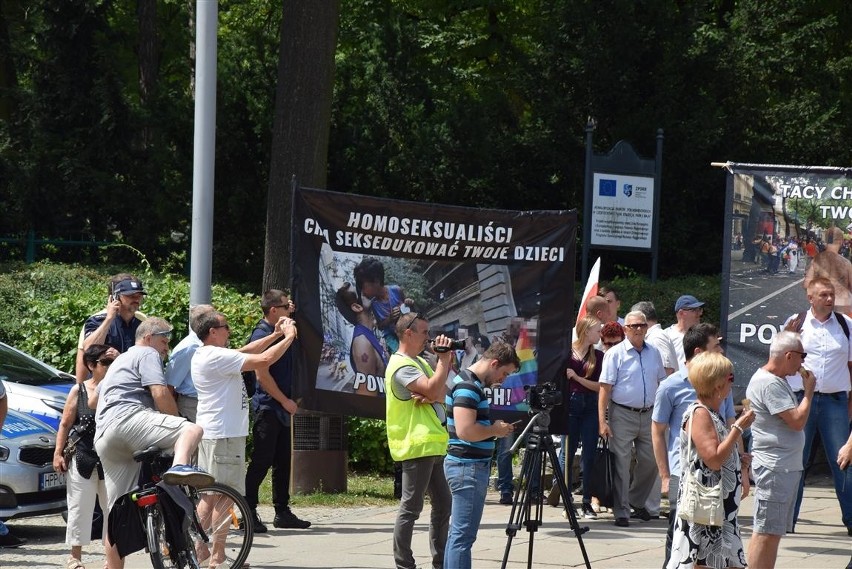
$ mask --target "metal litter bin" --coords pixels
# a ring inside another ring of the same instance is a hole
[[[339,415],[330,415],[318,413],[300,413],[293,416],[293,453],[292,466],[293,470],[292,485],[293,492],[303,494],[321,491],[328,493],[340,493],[347,491],[347,469],[348,455],[346,447],[346,438],[344,417]]]

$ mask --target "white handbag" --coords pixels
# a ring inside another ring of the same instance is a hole
[[[708,526],[722,526],[724,518],[724,513],[721,478],[715,486],[706,486],[698,480],[689,464],[684,465],[682,460],[682,468],[686,466],[677,506],[678,516],[691,524],[698,524]],[[688,441],[686,455],[688,462],[692,445],[692,421],[690,421],[688,432]]]

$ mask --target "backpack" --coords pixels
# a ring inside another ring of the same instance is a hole
[[[785,325],[785,330],[801,333],[804,321],[807,311],[802,311],[796,315],[794,319],[790,321],[786,327]],[[845,319],[843,314],[837,312],[833,312],[847,340],[850,338],[850,332],[848,324]]]

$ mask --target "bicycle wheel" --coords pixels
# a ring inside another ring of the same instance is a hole
[[[208,541],[204,542],[199,535],[194,535],[195,551],[201,567],[214,567],[218,569],[241,568],[247,559],[253,540],[253,527],[250,507],[242,495],[232,488],[221,484],[197,488],[196,517],[201,528]]]
[[[165,526],[163,522],[162,512],[157,504],[146,507],[146,530],[149,555],[154,569],[171,569],[173,565],[169,557],[169,546],[165,534]]]
[[[194,546],[195,540],[191,537],[195,534],[192,523],[184,536],[185,543],[189,546],[183,551],[173,551],[167,539],[163,514],[158,503],[147,508],[146,527],[149,555],[154,569],[199,569],[200,565],[197,560]]]

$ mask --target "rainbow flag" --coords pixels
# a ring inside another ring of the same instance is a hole
[[[511,392],[509,405],[494,406],[495,408],[508,410],[513,409],[520,411],[528,411],[529,408],[525,400],[526,396],[525,386],[536,385],[538,377],[537,361],[535,357],[535,351],[536,347],[526,327],[521,327],[515,348],[521,364],[518,372],[507,377],[501,386]]]

